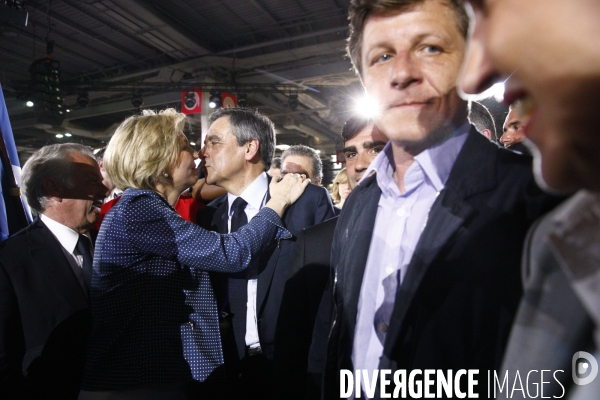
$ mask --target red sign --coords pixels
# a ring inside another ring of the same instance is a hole
[[[237,96],[231,94],[226,92],[221,92],[222,98],[222,108],[236,108],[237,106]]]
[[[196,91],[182,92],[181,109],[182,113],[187,114],[194,114],[202,112],[201,102],[202,104],[202,91]]]

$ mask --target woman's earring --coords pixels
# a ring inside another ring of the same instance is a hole
[[[170,177],[169,176],[169,174],[167,173],[163,173],[163,176],[166,178]]]

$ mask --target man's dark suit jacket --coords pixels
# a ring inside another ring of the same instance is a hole
[[[30,226],[3,242],[0,248],[0,391],[2,398],[31,399],[76,399],[80,389],[84,364],[85,348],[91,329],[91,318],[88,299],[59,242],[40,219],[36,219]]]
[[[292,262],[296,240],[302,229],[334,217],[332,202],[326,189],[309,183],[305,191],[297,201],[287,209],[283,217],[285,227],[292,233],[293,237],[289,240],[283,240],[263,253],[256,262],[258,267],[257,292],[257,299],[256,303],[259,337],[263,354],[272,361],[274,352],[276,326],[285,284],[288,278],[290,266]],[[213,215],[210,227],[205,228],[215,230],[220,233],[228,233],[228,207],[227,194],[214,201],[218,206]],[[239,324],[245,333],[246,316],[245,312],[246,304],[236,304],[234,299],[230,298],[231,311],[233,315],[232,325]],[[240,360],[245,354],[245,337],[235,337]],[[210,212],[210,205],[200,212]],[[203,218],[198,218],[200,224]]]
[[[331,276],[330,257],[333,238],[338,216],[303,230],[298,237],[288,280],[285,286],[275,338],[274,372],[275,398],[297,399],[316,398],[320,396],[321,382],[327,343],[326,338],[329,331],[329,320],[331,316],[332,298],[326,288]],[[317,342],[313,343],[313,328],[316,332]],[[309,360],[309,347],[315,356]],[[324,320],[316,322],[318,313]]]
[[[497,148],[472,128],[450,174],[448,181],[431,208],[428,219],[402,283],[398,289],[379,369],[432,369],[480,369],[480,391],[484,394],[487,371],[499,368],[510,328],[521,296],[520,263],[524,239],[528,229],[535,219],[557,204],[558,200],[542,193],[533,180],[531,158]],[[363,180],[346,202],[336,228],[331,263],[336,272],[334,291],[335,314],[329,341],[324,382],[325,399],[340,398],[339,369],[354,370],[351,358],[359,297],[381,192],[374,175]]]

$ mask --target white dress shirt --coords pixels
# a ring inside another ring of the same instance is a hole
[[[258,271],[251,264],[247,271],[248,280],[247,297],[246,330],[245,341],[247,346],[251,348],[255,348],[260,346],[258,333],[256,300],[257,294],[257,279]],[[248,203],[245,210],[247,216],[248,222],[256,215],[266,202],[267,193],[269,184],[266,173],[264,171],[238,196],[242,198]],[[228,211],[228,231],[231,232],[231,223],[232,213],[231,206],[237,197],[229,192],[228,197],[229,210]]]
[[[43,214],[40,215],[41,220],[57,239],[61,245],[68,259],[74,260],[79,267],[83,269],[83,258],[79,253],[76,248],[79,238],[79,234],[70,228],[58,222]]]

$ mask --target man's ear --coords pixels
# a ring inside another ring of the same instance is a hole
[[[491,141],[492,139],[492,133],[490,129],[484,129],[482,133],[486,138]]]
[[[103,164],[103,160],[99,160],[98,163],[99,167],[101,171],[104,171]]]
[[[42,186],[46,195],[46,196],[50,197],[55,198],[59,201],[62,201],[63,195],[62,190],[62,186],[56,181],[52,178],[47,177],[43,179]]]
[[[250,161],[254,159],[259,153],[260,143],[258,139],[255,138],[250,140],[246,143],[246,148],[245,157],[247,161]]]

